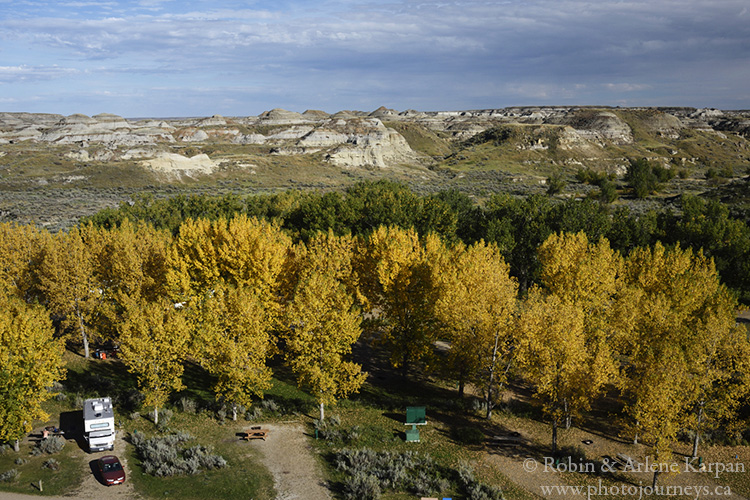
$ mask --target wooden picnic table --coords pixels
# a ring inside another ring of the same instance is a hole
[[[264,441],[270,432],[270,429],[249,429],[244,432],[244,435],[241,436],[241,439],[249,440],[254,439],[263,439]]]

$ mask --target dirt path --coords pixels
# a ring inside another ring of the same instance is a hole
[[[273,476],[278,500],[330,500],[331,498],[323,480],[323,476],[301,424],[269,424],[262,427],[269,429],[270,433],[266,440],[253,440],[249,444],[261,452],[261,461],[269,470]]]
[[[134,491],[132,482],[128,479],[131,475],[131,470],[128,465],[125,455],[125,450],[126,444],[124,440],[125,432],[120,430],[116,436],[114,451],[109,451],[93,453],[87,453],[83,452],[82,462],[82,466],[86,472],[80,488],[71,494],[74,498],[88,500],[98,500],[104,498],[108,500],[126,500],[140,498]],[[93,472],[94,462],[99,458],[106,455],[115,455],[120,459],[126,474],[126,482],[120,485],[105,486],[98,480]]]

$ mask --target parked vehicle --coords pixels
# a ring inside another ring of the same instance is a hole
[[[88,444],[90,452],[109,450],[113,450],[116,433],[113,406],[109,397],[88,399],[84,403],[83,413],[84,425],[84,436]]]
[[[120,484],[125,481],[125,472],[117,456],[109,455],[100,458],[96,461],[97,467],[103,481],[107,486],[111,485]]]

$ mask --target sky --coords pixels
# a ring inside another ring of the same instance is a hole
[[[68,114],[114,113],[125,117],[252,116],[277,107],[300,112],[310,109],[371,111],[383,106],[401,111],[411,109],[423,111],[484,109],[529,105],[685,106],[750,110],[750,0],[342,0],[320,1],[295,0],[257,1],[212,0],[68,1],[0,0],[0,110]]]

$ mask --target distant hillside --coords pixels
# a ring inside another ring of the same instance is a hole
[[[101,208],[115,205],[135,192],[148,191],[162,196],[177,192],[246,193],[287,189],[339,189],[359,180],[386,178],[403,181],[420,193],[453,187],[481,199],[491,193],[501,191],[520,195],[547,191],[547,179],[554,174],[566,182],[561,196],[585,195],[594,189],[575,180],[575,173],[582,168],[614,176],[624,196],[622,179],[630,159],[645,158],[676,173],[660,196],[670,196],[686,191],[700,194],[750,170],[750,111],[682,108],[526,107],[455,112],[396,111],[382,107],[372,112],[342,111],[332,115],[318,110],[299,113],[276,109],[251,117],[222,117],[129,120],[109,113],[94,116],[17,113],[0,113],[0,220],[34,221],[52,227],[64,227]]]

